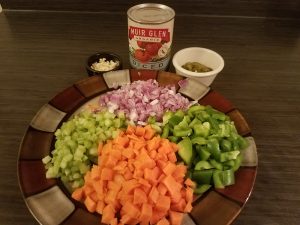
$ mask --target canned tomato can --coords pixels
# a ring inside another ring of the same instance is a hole
[[[129,58],[131,67],[138,69],[164,70],[168,67],[171,55],[171,49],[173,37],[173,33],[175,12],[173,9],[165,5],[152,3],[146,3],[133,6],[127,11],[128,19],[128,28],[129,50]]]

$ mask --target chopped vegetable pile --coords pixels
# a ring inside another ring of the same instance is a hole
[[[179,109],[187,109],[190,103],[187,98],[183,97],[180,93],[176,93],[175,86],[169,86],[163,87],[159,86],[157,81],[150,79],[146,81],[136,81],[129,85],[124,85],[119,89],[109,92],[105,94],[100,97],[100,105],[105,106],[109,109],[110,112],[124,112],[129,120],[135,122],[139,121],[144,122],[148,119],[149,116],[155,116],[158,121],[160,121],[164,112],[168,110],[171,111],[175,111]]]
[[[86,172],[89,171],[93,161],[97,161],[97,147],[99,143],[117,136],[120,128],[125,128],[126,123],[124,114],[119,114],[118,116],[105,110],[97,113],[93,113],[85,111],[80,114],[75,116],[67,122],[63,123],[62,127],[55,132],[56,139],[55,148],[51,153],[52,157],[49,155],[42,159],[47,170],[46,175],[47,178],[55,178],[60,177],[65,186],[72,190],[73,189],[82,186],[84,182],[83,178]]]
[[[211,187],[222,188],[235,183],[234,173],[240,167],[242,159],[241,152],[248,144],[247,140],[238,134],[233,122],[227,115],[208,106],[203,106],[190,101],[186,98],[177,93],[174,86],[160,87],[155,80],[135,81],[135,82],[100,96],[100,110],[86,110],[73,116],[58,129],[55,133],[56,140],[54,150],[42,160],[45,165],[47,178],[60,178],[71,193],[73,198],[84,203],[88,211],[102,214],[102,223],[115,225],[120,224],[137,224],[180,225],[184,214],[192,210],[193,194],[201,195]],[[182,86],[187,85],[187,80],[179,82]]]
[[[190,212],[192,208],[193,190],[189,185],[194,183],[185,180],[186,166],[180,164],[176,164],[177,159],[175,153],[178,149],[177,145],[166,139],[155,136],[155,132],[150,126],[142,127],[136,127],[128,126],[126,133],[120,133],[118,137],[104,145],[100,144],[99,149],[99,159],[98,166],[94,165],[91,171],[86,174],[85,179],[85,185],[81,188],[75,190],[71,196],[78,201],[83,201],[87,208],[91,212],[97,212],[102,215],[102,223],[111,224],[136,224],[140,223],[147,224],[161,224],[169,220],[174,225],[180,225],[183,217],[183,212]],[[121,216],[117,217],[118,211]]]
[[[189,176],[198,184],[198,188],[194,192],[200,194],[207,190],[212,184],[216,188],[223,188],[226,186],[234,184],[234,172],[239,168],[241,161],[241,157],[240,150],[247,147],[247,141],[237,133],[235,126],[228,116],[216,110],[209,106],[195,105],[189,108],[186,112],[180,110],[176,112],[166,112],[163,118],[164,127],[161,136],[170,140],[178,144],[179,150],[178,154],[184,162],[189,168]]]

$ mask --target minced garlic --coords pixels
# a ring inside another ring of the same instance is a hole
[[[92,69],[99,71],[109,71],[113,69],[119,65],[119,63],[117,60],[116,62],[112,60],[108,61],[108,60],[105,59],[107,58],[100,58],[98,62],[93,63],[91,66]]]

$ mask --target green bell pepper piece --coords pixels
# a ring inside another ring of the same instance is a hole
[[[176,115],[173,115],[168,121],[169,124],[173,127],[180,123],[181,122],[183,117],[180,117]]]
[[[220,149],[218,140],[214,138],[211,139],[209,139],[207,143],[207,147],[211,154],[212,154],[213,158],[217,160],[218,162],[220,159],[221,150]]]
[[[232,149],[232,145],[230,141],[226,139],[222,139],[220,142],[220,146],[223,151],[231,151]]]
[[[206,170],[194,170],[192,173],[192,180],[196,181],[199,184],[211,184],[212,177],[214,172],[214,169],[210,169]]]
[[[209,135],[210,131],[210,124],[207,122],[202,123],[204,124],[198,124],[198,123],[193,126],[194,134],[197,136],[207,137]]]
[[[178,137],[172,136],[168,136],[168,139],[172,142],[177,143],[178,142],[180,138]]]
[[[220,153],[220,162],[224,162],[230,160],[236,159],[237,157],[240,153],[240,151],[236,150],[234,151],[224,152]]]
[[[197,111],[201,111],[205,109],[205,106],[199,105],[194,105],[190,107],[187,112],[189,116],[194,117],[194,115],[195,115]]]
[[[241,165],[242,161],[242,156],[240,153],[235,160],[234,162],[235,162],[234,166],[232,168],[233,171],[237,171]]]
[[[169,135],[170,127],[169,129],[169,124],[166,124],[163,128],[161,136],[163,138],[167,138]]]
[[[212,169],[213,167],[209,162],[205,161],[198,161],[194,168],[194,170],[201,170]]]
[[[207,140],[205,138],[197,136],[198,137],[195,137],[191,139],[193,145],[194,144],[203,145],[207,144]]]
[[[207,147],[201,147],[200,145],[196,145],[195,150],[196,148],[196,151],[200,157],[201,160],[204,161],[208,160],[211,155],[212,154],[208,151]]]
[[[211,188],[212,185],[208,184],[200,184],[202,185],[198,185],[194,190],[194,193],[198,195],[201,195]]]
[[[191,135],[192,133],[192,129],[189,128],[184,130],[182,129],[174,129],[173,131],[173,135],[176,137],[186,137]]]
[[[194,156],[194,153],[192,147],[192,143],[190,139],[186,137],[177,144],[179,149],[178,152],[179,155],[185,163],[186,165],[190,166],[192,164]]]
[[[210,164],[215,168],[219,170],[223,170],[223,165],[215,160],[216,159],[212,159],[208,161],[210,162]]]

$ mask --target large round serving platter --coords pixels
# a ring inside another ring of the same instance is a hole
[[[184,217],[183,224],[192,225],[226,225],[231,224],[241,211],[251,194],[256,177],[258,161],[256,147],[254,139],[251,135],[251,131],[245,119],[239,110],[228,100],[216,91],[195,80],[189,78],[185,86],[179,87],[178,82],[185,78],[176,74],[162,71],[132,70],[127,69],[106,73],[102,76],[95,76],[84,79],[67,88],[58,94],[53,98],[38,111],[30,123],[20,146],[18,161],[18,175],[20,187],[26,204],[32,214],[39,223],[43,225],[99,225],[101,220],[99,215],[89,213],[81,204],[76,202],[71,199],[69,194],[61,183],[59,179],[46,179],[44,166],[41,159],[51,152],[55,140],[54,133],[61,125],[66,120],[83,106],[102,94],[113,89],[117,85],[128,84],[137,80],[141,80],[156,79],[160,85],[174,84],[178,92],[192,100],[197,101],[203,105],[210,105],[216,109],[225,113],[233,120],[236,126],[238,133],[248,139],[250,144],[248,148],[242,151],[243,157],[242,165],[236,173],[236,183],[224,189],[216,189],[212,188],[202,196],[194,199],[192,212]]]

